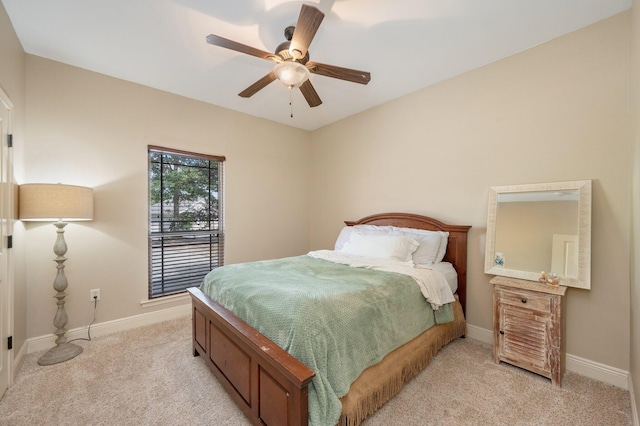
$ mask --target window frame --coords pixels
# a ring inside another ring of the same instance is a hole
[[[202,278],[207,272],[224,264],[224,173],[225,157],[157,146],[148,144],[147,154],[148,170],[147,177],[148,189],[148,297],[150,301],[169,296],[185,293],[187,288],[199,285]],[[192,229],[193,225],[200,222],[193,220],[190,229],[184,230],[167,229],[167,224],[172,225],[181,224],[180,217],[164,221],[164,211],[163,204],[167,201],[161,198],[159,203],[152,204],[152,168],[156,161],[152,161],[152,154],[160,154],[160,165],[165,154],[178,157],[178,163],[185,167],[199,167],[194,165],[181,164],[179,159],[190,159],[205,160],[209,162],[207,169],[211,179],[212,168],[217,168],[217,181],[215,185],[213,179],[209,180],[207,192],[211,193],[213,187],[217,188],[217,215],[216,226],[212,225],[211,199],[207,199],[205,229]],[[175,278],[166,278],[172,272]],[[154,209],[155,204],[159,204],[158,208]],[[217,166],[210,163],[216,162]],[[190,272],[185,274],[185,269]]]

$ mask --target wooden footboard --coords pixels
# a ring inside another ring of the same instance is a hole
[[[193,334],[193,347],[194,355],[201,355],[222,385],[253,424],[273,426],[277,425],[300,426],[308,424],[308,386],[315,374],[312,370],[275,344],[221,305],[210,298],[197,288],[187,289],[192,296]]]

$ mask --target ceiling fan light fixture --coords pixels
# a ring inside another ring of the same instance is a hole
[[[298,62],[292,61],[286,61],[280,63],[275,66],[274,71],[277,78],[288,88],[298,87],[308,80],[310,73],[306,66]]]

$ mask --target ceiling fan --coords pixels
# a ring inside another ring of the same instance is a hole
[[[287,40],[279,45],[273,53],[254,48],[213,34],[207,36],[207,43],[271,61],[277,64],[272,71],[238,94],[242,97],[249,98],[276,79],[280,80],[284,85],[291,89],[298,87],[305,98],[310,107],[315,107],[323,103],[308,78],[311,73],[366,85],[370,80],[370,73],[346,68],[309,61],[309,55],[308,48],[324,17],[323,13],[315,7],[303,4],[295,27],[290,26],[285,29],[285,36]]]

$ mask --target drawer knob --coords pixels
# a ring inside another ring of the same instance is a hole
[[[502,335],[504,335],[504,332],[505,331],[501,330],[498,332]]]
[[[527,303],[527,298],[522,297],[524,298],[521,299],[522,303]]]

